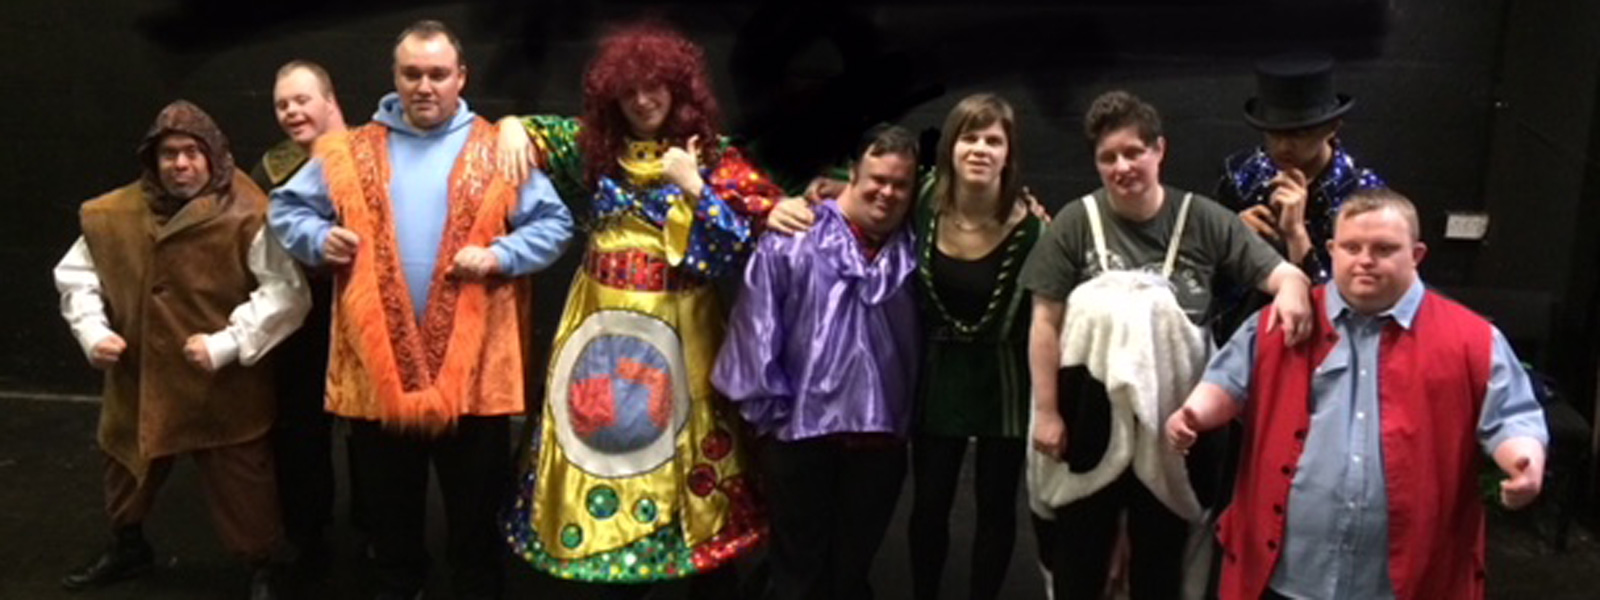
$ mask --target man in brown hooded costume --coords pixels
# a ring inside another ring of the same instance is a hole
[[[177,454],[189,454],[197,463],[215,526],[226,547],[256,567],[250,598],[273,598],[270,563],[283,538],[268,434],[275,410],[270,370],[257,365],[264,354],[298,327],[310,306],[304,278],[263,226],[266,197],[234,164],[226,139],[206,112],[181,99],[163,109],[138,148],[142,178],[85,203],[80,210],[82,234],[55,269],[56,284],[62,295],[62,312],[92,365],[106,371],[98,440],[107,457],[104,472],[106,506],[115,538],[103,554],[61,580],[68,589],[95,587],[137,575],[153,566],[153,553],[140,527]]]

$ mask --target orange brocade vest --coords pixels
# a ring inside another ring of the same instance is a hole
[[[464,246],[487,246],[506,232],[506,223],[518,200],[515,188],[495,173],[493,126],[478,117],[451,172],[448,190],[448,213],[423,316],[417,321],[401,266],[389,188],[388,128],[375,123],[320,139],[315,149],[342,226],[357,232],[362,243],[352,264],[336,273],[332,344],[327,376],[327,410],[344,417],[379,421],[392,428],[436,433],[450,428],[460,415],[500,415],[520,413],[524,410],[521,301],[522,281],[500,277],[468,282],[448,275],[455,254]]]
[[[1484,509],[1476,484],[1480,452],[1476,434],[1492,361],[1492,328],[1479,315],[1430,291],[1426,293],[1408,330],[1391,321],[1384,326],[1379,343],[1379,405],[1381,446],[1388,503],[1389,574],[1396,600],[1475,600],[1484,596]],[[1310,339],[1294,348],[1285,348],[1281,329],[1269,332],[1270,311],[1262,311],[1253,383],[1244,415],[1245,431],[1234,500],[1221,519],[1218,534],[1224,556],[1219,595],[1224,600],[1257,600],[1267,587],[1279,560],[1291,485],[1310,426],[1311,384],[1314,372],[1340,339],[1325,310],[1325,293],[1337,293],[1319,285],[1311,294],[1316,326]]]

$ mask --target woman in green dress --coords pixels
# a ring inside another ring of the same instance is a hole
[[[1022,264],[1045,226],[1031,211],[1020,188],[1016,157],[1014,109],[1002,99],[989,93],[966,97],[954,107],[944,123],[933,176],[926,182],[918,209],[919,293],[925,336],[925,359],[920,372],[917,420],[912,444],[913,504],[909,533],[915,599],[937,599],[949,540],[949,517],[969,439],[976,441],[974,494],[978,515],[974,534],[969,598],[989,600],[998,597],[1015,543],[1016,497],[1026,447],[1029,394],[1027,343],[1031,302],[1027,291],[1016,283]]]

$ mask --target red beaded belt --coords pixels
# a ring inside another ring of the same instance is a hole
[[[664,258],[635,250],[606,252],[590,249],[585,255],[583,269],[589,277],[604,286],[628,290],[657,292],[691,289],[704,284],[704,279],[689,272],[671,266]]]

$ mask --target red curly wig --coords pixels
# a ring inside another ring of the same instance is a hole
[[[658,23],[638,23],[620,28],[601,39],[597,55],[589,65],[584,78],[584,111],[578,143],[584,157],[585,181],[592,189],[601,176],[615,175],[619,168],[617,158],[623,154],[630,128],[618,102],[623,96],[641,87],[664,85],[671,94],[672,106],[659,134],[661,138],[676,146],[683,146],[690,136],[699,136],[701,147],[700,164],[714,164],[718,144],[720,111],[711,89],[702,49],[674,30]]]

